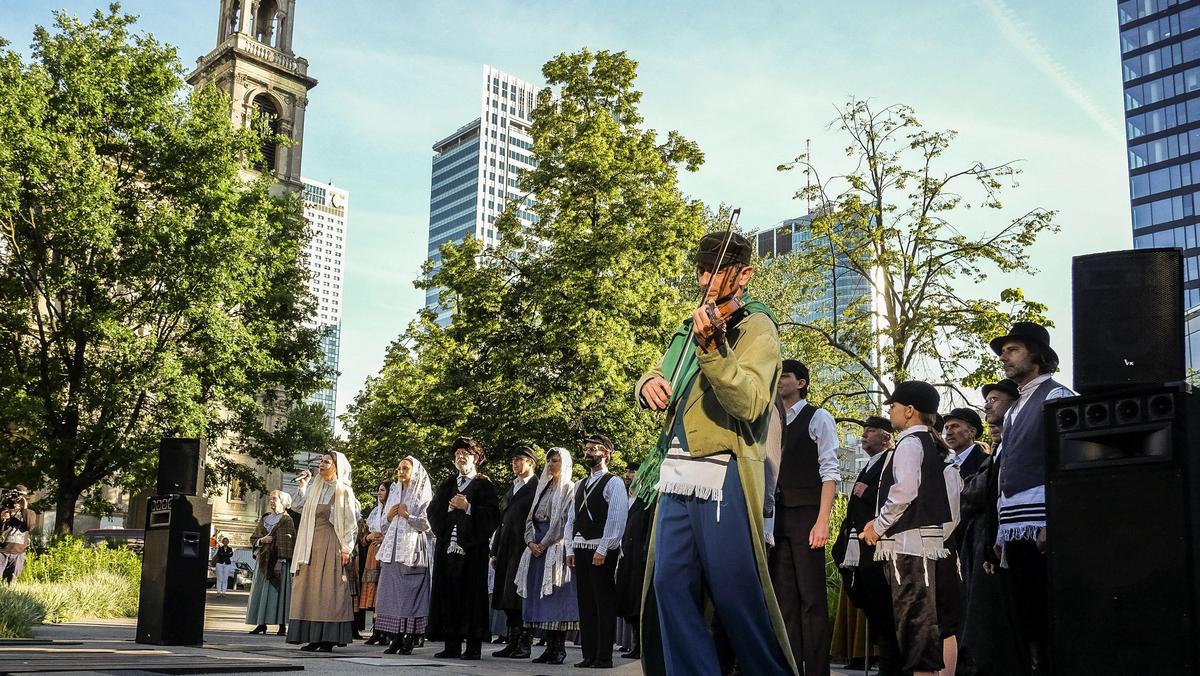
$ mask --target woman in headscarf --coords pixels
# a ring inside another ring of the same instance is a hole
[[[377,503],[366,519],[367,534],[365,538],[367,546],[364,558],[361,579],[361,588],[358,599],[357,611],[375,610],[377,589],[380,570],[377,555],[384,532],[388,524],[384,517],[385,509],[392,484],[386,480],[377,485]],[[373,626],[372,634],[366,641],[367,646],[386,643],[377,622]]]
[[[309,488],[310,474],[306,469],[299,474],[298,494],[294,502],[302,511],[291,568],[294,577],[287,635],[287,643],[305,643],[301,650],[331,652],[334,645],[344,646],[352,641],[354,613],[347,568],[358,534],[359,503],[355,498],[350,480],[350,466],[345,456],[338,451],[322,456],[316,479]]]
[[[375,603],[374,628],[391,638],[385,654],[411,654],[416,640],[427,630],[431,593],[428,545],[430,526],[426,512],[432,499],[432,489],[427,472],[416,458],[407,455],[397,466],[396,475],[397,481],[391,485],[382,513],[386,528],[375,557],[379,562],[379,580]]]
[[[256,625],[251,634],[266,634],[268,624],[279,624],[278,635],[285,635],[292,588],[292,576],[289,566],[295,541],[295,526],[287,510],[291,503],[290,495],[277,490],[268,494],[268,510],[261,518],[252,537],[255,553],[256,569],[245,622]]]
[[[565,657],[565,632],[578,629],[579,612],[575,586],[570,569],[565,562],[563,538],[567,511],[571,504],[573,485],[571,480],[572,464],[570,453],[565,449],[557,447],[548,450],[546,464],[536,489],[533,508],[527,517],[525,534],[526,550],[523,554],[516,575],[517,592],[524,599],[522,607],[526,629],[540,629],[545,632],[546,650],[532,662],[561,665]]]

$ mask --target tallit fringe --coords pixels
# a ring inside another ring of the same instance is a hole
[[[897,551],[897,546],[895,540],[889,539],[882,539],[878,541],[874,558],[875,561],[894,561],[896,556],[901,553]],[[949,550],[945,548],[943,544],[936,544],[922,542],[922,557],[926,559],[943,559],[949,557]]]
[[[1035,540],[1038,532],[1042,526],[1035,524],[1011,524],[1002,526],[998,529],[997,542],[1000,543],[1022,540]]]
[[[447,549],[447,553],[450,554],[461,555],[465,556],[465,550],[456,542],[451,542]]]
[[[719,501],[723,501],[723,488],[721,488],[676,482],[660,482],[656,489],[660,493],[664,493],[676,495],[693,496],[701,499]]]

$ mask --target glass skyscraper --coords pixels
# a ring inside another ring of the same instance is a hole
[[[847,268],[845,256],[838,255],[838,265],[825,273],[826,285],[823,294],[810,300],[805,307],[793,309],[798,321],[810,321],[823,318],[830,319],[871,292],[869,282],[856,272]],[[811,224],[815,215],[811,214],[797,218],[788,219],[752,235],[758,255],[771,257],[786,255],[794,251],[801,251],[814,247],[823,247],[825,251],[832,245],[829,240],[821,237],[814,238],[811,231]]]
[[[1184,306],[1188,309],[1187,364],[1189,370],[1200,367],[1200,322],[1195,311],[1200,304],[1200,246],[1197,228],[1200,223],[1200,2],[1193,0],[1125,0],[1117,3],[1120,34],[1134,248],[1181,247],[1184,253]]]
[[[530,211],[531,199],[517,192],[517,181],[522,173],[532,167],[532,138],[530,134],[532,112],[536,102],[537,90],[533,85],[485,64],[483,71],[480,116],[433,145],[428,254],[436,270],[440,267],[441,255],[438,247],[448,242],[461,242],[472,235],[486,247],[494,245],[498,239],[494,224],[513,196],[521,199],[517,214],[522,223],[529,224],[536,219]],[[453,309],[438,307],[439,288],[426,291],[426,306],[437,310],[439,324],[447,325]]]

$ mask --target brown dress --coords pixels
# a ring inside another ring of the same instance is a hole
[[[327,504],[320,504],[316,509],[309,564],[301,565],[294,576],[287,635],[287,643],[304,643],[321,642],[347,645],[353,640],[353,604],[345,567],[341,563],[341,552],[337,536],[330,518],[331,507]]]

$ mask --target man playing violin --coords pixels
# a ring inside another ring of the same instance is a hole
[[[657,494],[658,506],[648,559],[642,624],[644,669],[647,674],[721,674],[716,648],[705,619],[707,606],[711,603],[733,645],[742,672],[763,675],[796,674],[783,621],[770,583],[764,540],[765,460],[768,454],[767,433],[772,416],[781,359],[776,321],[768,309],[747,295],[746,288],[753,275],[750,242],[730,230],[703,236],[695,256],[698,285],[706,291],[705,301],[674,335],[660,366],[644,374],[634,390],[643,406],[668,414],[660,442],[639,470],[634,489],[644,500]]]

